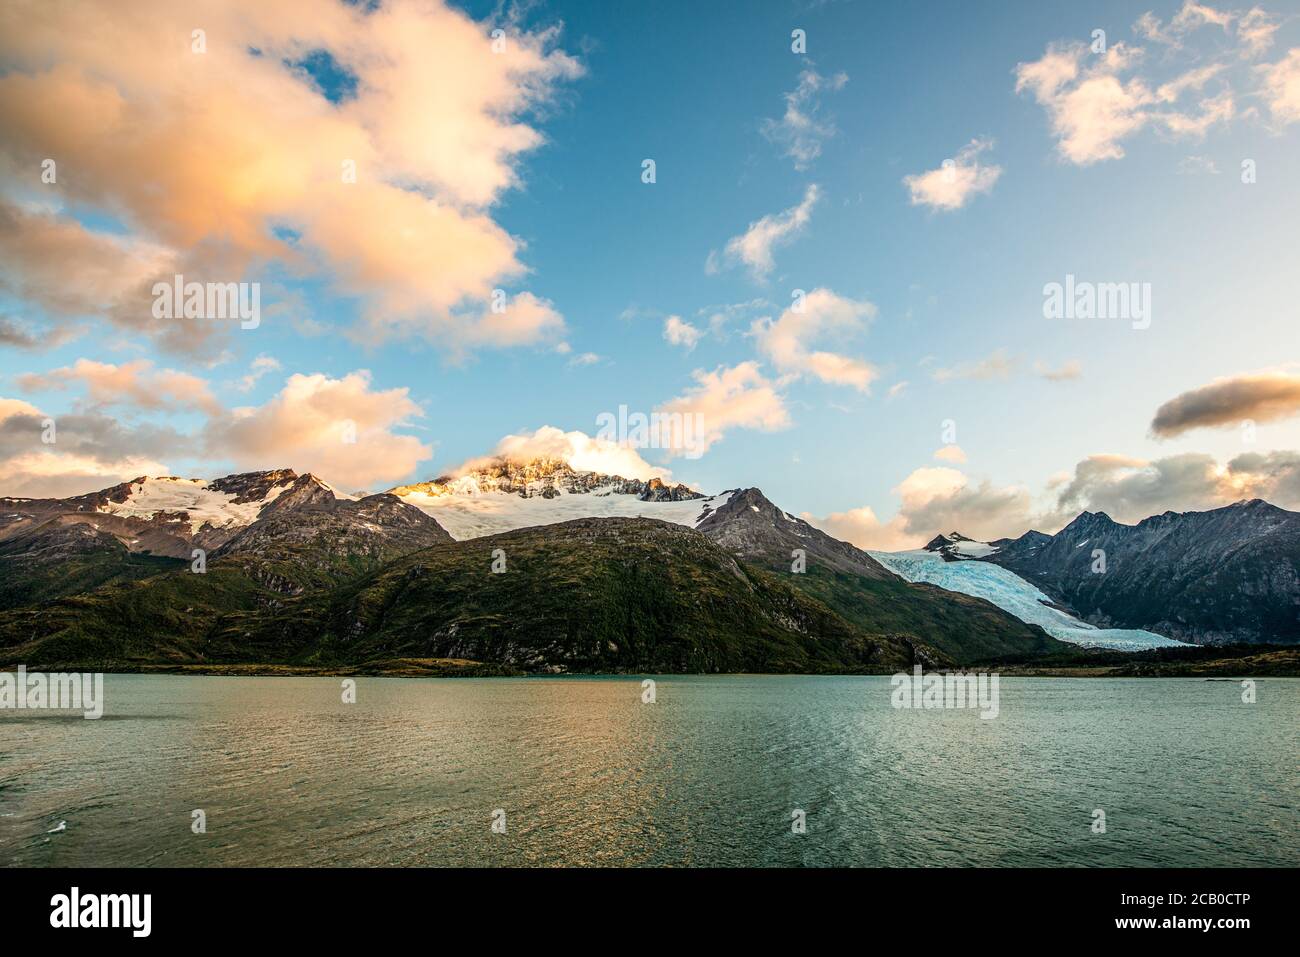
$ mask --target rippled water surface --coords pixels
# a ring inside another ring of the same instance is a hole
[[[465,679],[357,679],[357,704],[343,704],[338,678],[259,678],[108,675],[105,717],[97,722],[50,712],[0,712],[0,863],[8,865],[1253,865],[1299,865],[1297,783],[1300,679],[1260,679],[1255,704],[1242,704],[1239,684],[1188,679],[1001,679],[1000,716],[984,721],[973,711],[912,711],[891,709],[888,677],[661,677],[654,704],[642,704],[640,678]],[[206,811],[207,833],[191,833],[191,810]],[[791,811],[806,811],[807,833],[792,834]],[[504,809],[507,833],[491,833],[492,814]],[[1106,834],[1092,833],[1093,810],[1106,813]]]

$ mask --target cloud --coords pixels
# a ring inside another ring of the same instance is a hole
[[[540,457],[548,457],[563,460],[576,470],[594,472],[641,480],[657,478],[667,481],[671,479],[671,471],[647,463],[635,449],[601,438],[594,438],[581,431],[565,431],[549,425],[530,433],[511,434],[502,438],[489,456],[477,457],[460,464],[449,474],[457,476],[500,460],[527,462]]]
[[[909,188],[911,205],[924,205],[936,210],[950,211],[962,208],[974,195],[990,192],[1002,173],[1001,166],[982,164],[978,155],[993,146],[991,139],[972,139],[957,152],[955,159],[946,160],[939,168],[924,173],[905,176],[903,182]]]
[[[1190,155],[1183,158],[1178,165],[1177,170],[1180,174],[1189,175],[1203,174],[1216,175],[1220,172],[1214,160],[1208,157],[1196,155]]]
[[[0,290],[28,305],[29,314],[42,318],[33,337],[50,341],[69,338],[73,326],[90,317],[102,317],[119,330],[153,337],[162,348],[181,354],[208,350],[227,332],[217,324],[154,319],[150,286],[160,276],[170,276],[177,268],[173,251],[145,239],[93,233],[73,220],[35,208],[23,208],[0,197]],[[0,76],[0,117],[4,116],[3,95],[7,78]],[[0,170],[4,170],[3,157],[5,140],[0,140]]]
[[[943,446],[934,453],[933,457],[937,460],[949,462],[956,464],[961,464],[967,461],[966,453],[958,445],[953,444]]]
[[[52,349],[64,344],[78,337],[83,330],[73,327],[37,330],[28,324],[0,314],[0,345],[28,351],[38,351]]]
[[[1018,365],[1019,361],[1016,357],[1008,356],[1006,349],[998,349],[982,360],[962,363],[955,366],[935,369],[932,375],[933,381],[944,382],[959,380],[976,380],[985,381],[997,379],[1006,380]]]
[[[820,195],[818,185],[812,184],[807,187],[803,200],[797,205],[777,214],[769,214],[750,224],[744,233],[728,240],[721,260],[729,265],[742,264],[748,267],[755,279],[763,279],[774,269],[773,250],[791,242],[805,229]],[[716,272],[719,268],[719,258],[716,252],[710,252],[705,271]]]
[[[1279,24],[1267,13],[1259,7],[1253,7],[1239,21],[1237,32],[1238,38],[1244,47],[1243,56],[1256,57],[1263,54],[1272,46]]]
[[[763,135],[783,149],[785,155],[793,159],[795,169],[804,170],[820,155],[823,142],[836,134],[836,128],[832,122],[820,118],[821,95],[826,92],[834,92],[843,88],[849,79],[843,71],[827,78],[811,69],[806,69],[800,73],[796,88],[785,95],[786,109],[780,120],[766,119],[760,127]]]
[[[675,346],[683,346],[690,353],[703,335],[702,330],[682,320],[680,316],[671,315],[665,319],[663,331],[663,338]]]
[[[1270,422],[1300,414],[1300,374],[1276,371],[1217,379],[1207,385],[1182,393],[1159,407],[1151,424],[1151,432],[1159,438],[1169,438],[1196,428],[1239,426],[1244,420]]]
[[[702,454],[723,438],[726,432],[736,428],[751,429],[770,432],[788,428],[791,422],[783,397],[772,382],[763,376],[757,363],[749,361],[731,367],[719,366],[712,371],[696,370],[692,373],[697,384],[682,395],[658,406],[657,413],[699,414],[702,427],[691,448],[671,449],[670,455]]]
[[[211,457],[235,462],[240,469],[293,468],[301,473],[309,471],[346,488],[362,488],[403,479],[432,454],[432,449],[413,436],[397,434],[391,430],[424,413],[403,388],[372,391],[369,371],[360,370],[336,379],[320,373],[291,375],[280,392],[263,406],[239,408],[209,423],[204,432],[204,446]]]
[[[143,475],[169,474],[161,459],[163,455],[184,454],[190,442],[172,430],[147,425],[128,427],[98,411],[52,416],[22,400],[0,397],[0,496],[61,497],[87,493]],[[44,443],[47,418],[54,420],[53,444]]]
[[[1048,112],[1060,157],[1079,166],[1124,157],[1122,141],[1154,123],[1174,136],[1202,137],[1215,124],[1228,122],[1235,114],[1235,101],[1229,88],[1199,99],[1196,112],[1188,112],[1176,106],[1185,93],[1198,91],[1224,71],[1221,64],[1193,68],[1152,89],[1148,80],[1140,76],[1122,79],[1142,61],[1143,50],[1117,41],[1102,54],[1093,56],[1084,44],[1050,45],[1038,61],[1019,63],[1016,69],[1016,92],[1029,92]],[[1154,29],[1140,20],[1137,31]]]
[[[465,329],[448,335],[446,346],[456,354],[466,347],[496,346],[501,347],[528,345],[556,339],[566,329],[563,318],[549,301],[524,292],[505,302],[502,312],[487,310]]]
[[[1102,511],[1119,522],[1133,523],[1167,510],[1182,511],[1213,509],[1243,499],[1290,494],[1274,504],[1295,506],[1294,453],[1239,456],[1230,467],[1220,467],[1213,456],[1202,453],[1186,453],[1151,461],[1113,454],[1093,455],[1077,464],[1072,478],[1059,493],[1055,520],[1063,525],[1082,510]]]
[[[272,372],[281,370],[282,366],[276,358],[260,353],[250,364],[249,373],[244,376],[234,385],[239,392],[249,392],[263,376]]]
[[[1054,370],[1048,365],[1040,361],[1035,363],[1034,370],[1036,375],[1051,382],[1060,382],[1076,380],[1082,376],[1082,366],[1078,360],[1069,360]]]
[[[902,500],[897,514],[883,523],[869,506],[817,518],[804,513],[804,518],[831,534],[864,549],[899,550],[920,547],[937,533],[955,531],[983,540],[1001,538],[1012,528],[1018,534],[1030,528],[1033,502],[1028,491],[1018,487],[996,487],[986,481],[973,485],[961,471],[947,467],[923,467],[913,471],[892,492]]]
[[[219,414],[220,408],[206,381],[194,375],[169,369],[155,370],[151,361],[142,358],[118,365],[80,358],[70,367],[57,368],[46,373],[28,373],[17,377],[18,385],[26,391],[62,390],[74,385],[84,387],[91,407],[128,406],[145,410],[163,411],[178,408],[196,409],[209,415]]]
[[[827,351],[810,351],[811,343],[825,336],[844,337],[859,334],[865,329],[866,322],[876,315],[877,309],[871,302],[854,300],[839,296],[829,289],[819,288],[806,294],[801,304],[797,303],[786,309],[776,321],[765,319],[756,320],[751,328],[759,349],[780,372],[796,375],[810,375],[830,384],[847,385],[865,393],[879,373],[867,362]]]
[[[1045,487],[1051,498],[1037,502],[1027,489],[1017,486],[997,486],[984,479],[975,484],[957,468],[925,467],[914,470],[892,491],[901,501],[894,516],[881,520],[871,507],[861,507],[816,518],[804,512],[804,518],[833,535],[863,548],[898,550],[919,547],[939,532],[957,531],[984,541],[1017,536],[1031,528],[1054,534],[1084,511],[1103,511],[1116,521],[1132,524],[1165,511],[1194,511],[1218,508],[1244,499],[1261,498],[1287,509],[1300,508],[1300,451],[1275,450],[1240,454],[1222,466],[1209,454],[1189,453],[1153,460],[1114,454],[1094,454],[1077,463],[1073,470],[1054,474]]]
[[[902,519],[897,517],[887,522],[881,521],[872,508],[867,505],[841,512],[835,512],[820,517],[808,512],[801,513],[801,518],[835,538],[845,541],[865,550],[897,551],[920,547],[924,542],[919,540],[918,536],[907,533],[902,527]]]
[[[1290,509],[1300,508],[1300,452],[1292,450],[1276,450],[1265,453],[1243,453],[1230,460],[1227,467],[1228,479],[1235,490],[1234,494],[1244,497],[1258,497]]]
[[[1200,4],[1192,0],[1184,0],[1183,6],[1170,21],[1168,27],[1150,11],[1143,14],[1133,26],[1134,32],[1146,39],[1180,50],[1186,34],[1202,26],[1209,25],[1219,26],[1226,32],[1236,15],[1233,11],[1219,11],[1212,7]],[[1263,13],[1256,8],[1252,13]]]
[[[903,394],[910,383],[906,379],[890,386],[887,392],[887,398],[892,399],[897,397]]]
[[[1263,95],[1275,120],[1282,123],[1300,122],[1300,47],[1290,49],[1282,60],[1274,64],[1260,68],[1263,80]]]
[[[53,313],[90,311],[133,324],[183,350],[206,331],[200,324],[152,326],[139,277],[180,272],[197,281],[238,281],[273,263],[293,275],[324,275],[335,292],[358,298],[369,338],[418,334],[441,346],[511,345],[532,341],[528,327],[478,318],[494,289],[525,276],[519,242],[493,220],[490,210],[506,190],[519,186],[518,162],[544,140],[524,119],[552,102],[561,86],[581,73],[578,62],[556,49],[557,32],[512,30],[498,53],[482,24],[437,0],[365,4],[237,1],[205,7],[206,50],[192,53],[193,13],[174,4],[142,0],[113,11],[112,42],[107,44],[93,8],[59,4],[4,8],[0,15],[0,54],[9,69],[0,79],[0,168],[30,177],[46,156],[59,161],[58,196],[71,207],[109,211],[130,229],[125,237],[90,231],[61,211],[26,214],[19,234],[40,237],[60,254],[20,293]],[[351,97],[327,100],[300,64],[310,52],[356,80]],[[62,292],[51,281],[78,275]]]
[[[593,365],[599,363],[602,358],[600,355],[590,352],[585,352],[575,356],[568,360],[567,367],[577,367]]]

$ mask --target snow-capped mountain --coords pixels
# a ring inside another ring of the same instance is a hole
[[[553,524],[580,518],[625,517],[653,518],[694,528],[729,500],[731,491],[708,497],[681,484],[670,486],[655,478],[645,481],[574,469],[560,458],[539,458],[524,462],[500,458],[453,477],[446,476],[427,482],[395,487],[388,492],[433,517],[457,540],[480,537],[525,527]]]
[[[1040,589],[1010,570],[980,559],[995,554],[999,549],[994,545],[975,541],[955,533],[938,536],[921,549],[898,552],[870,552],[872,556],[890,570],[911,582],[927,582],[948,590],[985,599],[1027,623],[1039,625],[1049,634],[1060,640],[1083,646],[1129,650],[1179,645],[1183,643],[1149,631],[1136,629],[1102,629],[1073,616],[1055,604]]]
[[[1018,538],[997,541],[998,550],[987,559],[1022,576],[1090,621],[1102,626],[1143,627],[1199,644],[1270,641],[1293,643],[1300,641],[1300,514],[1255,498],[1208,511],[1164,512],[1131,525],[1116,522],[1103,512],[1083,512],[1054,536],[1032,531]]]
[[[997,547],[989,543],[975,541],[955,531],[944,535],[938,535],[924,546],[924,550],[937,554],[949,561],[985,558],[997,551]]]
[[[83,525],[114,537],[132,552],[146,552],[154,555],[189,558],[193,546],[213,551],[253,523],[283,494],[299,497],[326,489],[342,500],[352,497],[338,493],[312,474],[300,475],[289,468],[231,475],[211,480],[165,476],[137,478],[100,491],[63,499],[0,498],[0,541],[11,539],[54,519],[63,526]]]

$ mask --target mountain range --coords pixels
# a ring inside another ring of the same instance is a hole
[[[323,670],[388,667],[445,672],[461,666],[519,672],[890,672],[910,665],[961,665],[1008,656],[1058,655],[1079,644],[1143,647],[1179,639],[1296,641],[1295,569],[1295,514],[1253,503],[1189,539],[1180,532],[1160,546],[1150,528],[1130,541],[1115,523],[1104,534],[1115,580],[1104,589],[1078,587],[1075,539],[1099,540],[1100,523],[1087,512],[1055,537],[1035,533],[990,544],[944,535],[917,553],[867,553],[783,511],[753,487],[706,496],[685,486],[602,475],[546,458],[527,461],[488,460],[461,474],[372,494],[345,495],[314,476],[281,469],[214,479],[143,478],[65,500],[0,498],[0,663],[109,669],[281,665]],[[1160,621],[1147,623],[1134,596],[1162,576],[1148,568],[1131,589],[1119,577],[1155,559],[1176,564],[1183,584],[1168,596],[1192,604],[1185,614],[1167,601]],[[1248,599],[1263,574],[1279,604],[1263,610]],[[1167,513],[1162,528],[1202,520]],[[969,584],[999,575],[1001,588]],[[1216,612],[1196,603],[1223,598]]]

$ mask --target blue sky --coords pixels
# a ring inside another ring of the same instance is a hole
[[[1205,7],[1180,1],[1132,4],[548,3],[519,10],[475,3],[456,8],[484,38],[495,25],[553,61],[507,79],[541,86],[501,114],[503,100],[481,107],[489,122],[534,131],[530,147],[487,157],[515,181],[468,201],[470,172],[388,173],[389,182],[444,204],[448,193],[514,239],[519,273],[481,281],[547,304],[528,335],[506,343],[456,329],[476,307],[470,295],[433,320],[364,322],[393,305],[385,289],[351,282],[349,256],[314,249],[314,202],[255,210],[258,228],[287,240],[281,252],[241,250],[238,278],[263,283],[262,325],[182,347],[89,308],[53,309],[42,269],[76,284],[79,261],[9,262],[0,301],[16,344],[0,350],[0,394],[46,416],[109,415],[123,430],[173,429],[187,440],[101,450],[96,461],[31,467],[29,449],[7,447],[0,494],[28,494],[100,487],[115,468],[145,460],[181,474],[284,465],[342,472],[331,480],[377,488],[432,476],[541,426],[595,434],[597,414],[623,406],[647,412],[699,391],[702,375],[748,363],[781,414],[733,416],[699,459],[640,449],[644,460],[708,491],[758,484],[773,500],[865,545],[904,545],[951,520],[985,536],[1048,526],[1092,505],[1131,521],[1163,508],[1208,507],[1255,493],[1295,506],[1300,399],[1264,402],[1252,389],[1291,396],[1295,367],[1300,150],[1300,9],[1293,3]],[[32,158],[57,154],[72,178],[88,145],[61,144],[58,122],[25,118],[3,135],[7,202],[24,211],[24,230],[59,222],[175,250],[213,270],[209,246],[229,241],[225,219],[204,216],[201,182],[163,214],[109,172],[48,190]],[[401,391],[424,414],[376,414],[377,444],[351,453],[412,466],[371,474],[295,441],[285,382],[294,373],[336,382],[365,368],[364,395]],[[242,28],[266,51],[334,49],[307,62],[337,70],[310,110],[329,115],[382,81],[345,31],[298,38],[293,25],[234,22],[214,32],[208,56],[238,68],[247,51],[216,45]],[[1151,326],[1135,330],[1127,319],[1046,320],[1042,288],[1070,274],[1084,281],[1150,284]],[[52,22],[4,46],[0,112],[23,113],[49,64],[79,65]],[[1089,114],[1082,98],[1053,105],[1016,71],[1074,43],[1079,77],[1097,70],[1099,91],[1129,98],[1129,115]],[[93,396],[79,359],[117,367],[136,361],[145,391],[161,369],[204,381],[226,422],[195,403],[133,399],[120,374]],[[861,312],[837,327],[793,326],[794,357],[761,331],[790,307],[792,289],[824,289]],[[768,272],[727,261],[726,244],[754,223],[799,207],[815,184],[805,223],[772,246]],[[994,179],[947,209],[918,201],[904,181],[953,160]],[[1152,437],[1155,410],[1176,397],[1246,376],[1230,407]],[[816,155],[796,162],[779,127],[789,96],[810,73],[820,87],[797,107],[814,118]],[[826,380],[805,359],[810,350],[871,367],[869,386]],[[436,130],[456,77],[446,78],[414,115]],[[1130,58],[1111,67],[1089,46],[1097,29]],[[699,331],[692,349],[665,341],[669,315]],[[308,72],[285,65],[273,91],[313,87]],[[129,103],[152,78],[141,68],[116,80]],[[245,392],[237,385],[258,355],[275,361]],[[957,451],[936,460],[946,419],[955,423]],[[418,457],[386,435],[411,436],[433,453]],[[1064,153],[1061,129],[1080,132],[1075,155]],[[126,156],[127,126],[104,134]],[[806,55],[790,50],[793,29],[806,30]],[[641,181],[645,158],[655,160],[656,182]],[[237,407],[263,410],[240,427]],[[428,81],[414,69],[388,83]],[[284,110],[311,101],[289,90]],[[1267,460],[1227,469],[1242,454]],[[1186,91],[1158,92],[1185,77]],[[206,103],[200,82],[189,105]],[[1247,159],[1257,180],[1241,182]]]

